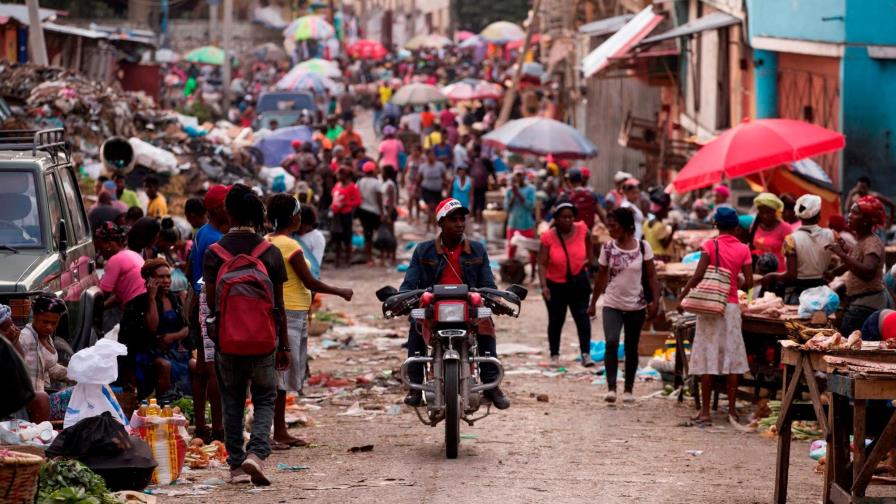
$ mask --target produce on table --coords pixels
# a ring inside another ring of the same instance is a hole
[[[833,336],[833,334],[837,332],[836,329],[830,328],[829,327],[817,328],[810,327],[798,321],[787,321],[785,324],[788,334],[789,339],[800,344],[804,343],[821,334],[827,337]]]
[[[852,332],[848,338],[844,338],[839,332],[834,332],[831,336],[823,332],[817,334],[804,344],[804,348],[808,350],[861,350],[862,346],[861,331],[857,330]]]
[[[762,298],[752,300],[746,303],[741,299],[740,303],[743,312],[752,314],[778,318],[781,316],[785,308],[785,304],[781,298],[770,292],[766,292]]]
[[[37,502],[41,503],[108,504],[119,504],[119,500],[112,495],[107,488],[104,479],[76,460],[49,460],[41,467],[40,475]]]

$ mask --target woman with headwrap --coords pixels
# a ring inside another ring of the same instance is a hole
[[[874,234],[874,230],[884,224],[886,216],[882,203],[875,196],[865,196],[858,199],[851,207],[848,216],[848,226],[858,241],[855,246],[847,247],[843,240],[839,239],[826,247],[839,258],[843,264],[833,271],[835,276],[846,273],[845,280],[846,293],[844,314],[840,329],[841,334],[847,335],[856,330],[860,330],[864,321],[874,312],[886,307],[887,299],[883,283],[883,264],[885,257],[885,248],[883,242]]]
[[[679,305],[689,291],[700,283],[711,264],[729,272],[731,280],[725,310],[721,316],[709,315],[697,315],[695,334],[689,361],[689,374],[701,376],[701,412],[693,419],[700,425],[711,425],[710,407],[714,376],[726,375],[730,419],[737,421],[736,398],[739,376],[749,369],[743,336],[741,312],[738,302],[738,287],[748,292],[753,286],[753,278],[750,249],[735,236],[739,223],[736,211],[722,206],[714,213],[714,220],[719,231],[718,238],[706,241],[701,248],[701,257],[694,275],[679,295]],[[742,274],[743,284],[737,285]]]
[[[785,285],[784,300],[786,304],[799,305],[799,296],[804,290],[826,284],[824,277],[831,264],[831,251],[825,247],[835,242],[837,237],[832,230],[818,226],[822,200],[818,195],[806,194],[797,199],[794,206],[796,217],[802,220],[802,225],[796,230],[785,238],[784,249],[786,264],[786,272],[776,272],[765,275],[762,280],[763,285],[767,287],[780,283]]]
[[[786,264],[783,252],[783,247],[786,236],[792,232],[792,228],[781,220],[781,213],[784,207],[783,202],[774,194],[763,192],[754,198],[754,204],[757,209],[757,215],[751,231],[751,246],[753,254],[759,258],[756,265],[757,272],[761,273],[782,272],[786,271]],[[774,261],[769,257],[765,259],[766,254],[773,256]]]
[[[65,301],[50,294],[42,294],[34,298],[32,309],[32,321],[21,330],[16,343],[28,370],[38,402],[29,406],[29,418],[34,424],[47,420],[60,420],[64,418],[66,406],[70,397],[70,391],[64,390],[56,392],[53,388],[54,383],[67,382],[67,368],[58,363],[58,354],[54,346],[53,337],[62,316],[66,311]],[[47,397],[48,403],[44,402]]]

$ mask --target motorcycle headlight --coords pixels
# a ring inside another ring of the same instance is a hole
[[[461,303],[442,303],[438,305],[437,317],[437,321],[442,322],[463,322],[465,319],[465,305]]]

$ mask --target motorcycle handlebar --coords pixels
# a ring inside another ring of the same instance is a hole
[[[520,312],[521,300],[525,299],[526,289],[514,284],[508,291],[490,288],[469,288],[468,292],[481,294],[484,306],[491,308],[496,315],[518,316]],[[382,302],[383,315],[387,318],[391,318],[410,314],[411,309],[417,308],[423,293],[432,292],[433,288],[419,289],[402,292],[397,292],[393,287],[385,287],[377,291],[377,296]],[[516,305],[516,310],[506,304]]]

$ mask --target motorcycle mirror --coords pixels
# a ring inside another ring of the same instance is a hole
[[[377,299],[381,302],[385,301],[396,294],[398,294],[398,290],[391,286],[386,286],[376,291],[376,295]]]
[[[514,294],[522,301],[526,299],[528,291],[526,288],[521,286],[517,284],[513,284],[505,290]]]

